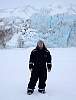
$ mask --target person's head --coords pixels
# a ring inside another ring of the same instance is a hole
[[[41,40],[40,39],[37,43],[37,48],[41,49],[40,50],[44,48],[46,48],[44,42]]]

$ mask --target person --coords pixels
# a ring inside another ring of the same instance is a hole
[[[47,68],[49,73],[50,72],[52,67],[52,63],[51,62],[52,58],[49,51],[47,49],[43,41],[41,40],[40,39],[37,43],[37,47],[33,50],[32,51],[30,55],[29,66],[30,72],[31,70],[31,75],[29,83],[27,89],[27,94],[30,95],[33,93],[37,82],[39,79],[38,91],[41,93],[45,93],[46,82],[47,78]]]

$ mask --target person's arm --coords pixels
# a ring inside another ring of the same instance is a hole
[[[32,51],[30,55],[29,65],[29,69],[32,70],[34,66],[34,55]]]
[[[49,51],[48,50],[47,57],[47,67],[49,72],[51,71],[52,65],[52,61],[51,63],[52,59],[52,58]]]

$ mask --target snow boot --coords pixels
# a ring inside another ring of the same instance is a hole
[[[45,91],[45,89],[38,89],[38,92],[43,94],[47,93]]]
[[[29,95],[33,94],[34,90],[32,89],[27,89],[27,94]]]

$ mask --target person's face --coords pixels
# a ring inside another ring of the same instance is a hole
[[[43,43],[38,43],[38,46],[41,50],[43,47]]]

